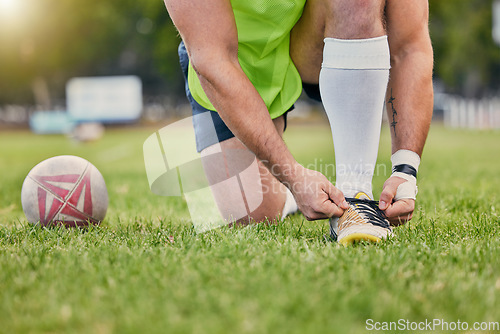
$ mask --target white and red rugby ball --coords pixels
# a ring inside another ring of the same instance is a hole
[[[96,167],[86,160],[76,156],[64,155],[50,158],[41,162],[30,171],[24,181],[21,193],[22,206],[27,219],[31,223],[46,226],[61,224],[65,226],[86,226],[90,224],[98,224],[104,219],[108,206],[108,194],[104,179]]]

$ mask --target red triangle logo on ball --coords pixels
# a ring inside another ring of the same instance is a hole
[[[52,176],[34,176],[34,179],[40,183],[44,188],[38,187],[38,199],[39,215],[41,223],[46,223],[51,222],[58,213],[64,214],[79,220],[92,220],[92,201],[90,181],[90,172],[86,171],[82,178],[77,174],[68,174]],[[49,211],[46,213],[47,203],[47,191],[51,192],[53,199]],[[76,209],[83,192],[83,212]],[[57,185],[61,183],[74,184],[67,189]]]

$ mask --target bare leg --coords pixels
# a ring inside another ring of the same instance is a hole
[[[277,180],[269,171],[241,141],[234,137],[230,139],[209,147],[201,152],[203,164],[206,176],[211,184],[220,184],[210,187],[222,217],[227,221],[244,225],[252,221],[259,222],[275,220],[282,212],[286,198],[286,187]],[[273,121],[278,131],[282,136],[284,125],[284,120],[283,116]],[[222,154],[213,155],[216,152],[222,152]],[[223,182],[223,186],[219,185]]]
[[[302,16],[292,31],[291,38],[291,56],[302,78],[305,83],[315,84],[319,83],[319,75],[323,58],[324,37],[343,39],[362,39],[376,37],[385,35],[385,27],[384,16],[385,0],[331,0],[327,1],[317,0],[308,0]]]
[[[325,1],[319,0],[307,0],[303,13],[300,19],[296,24],[291,33],[291,46],[290,51],[291,57],[301,76],[303,82],[311,84],[318,84],[323,54],[326,13],[327,6]]]
[[[387,109],[391,127],[392,151],[394,153],[400,150],[407,150],[421,156],[432,119],[433,103],[433,87],[432,80],[433,58],[433,51],[428,29],[428,20],[429,10],[427,1],[397,0],[388,0],[386,9],[387,19],[387,27],[391,52],[391,75],[387,97]],[[402,199],[394,201],[398,187],[406,181],[394,175],[385,182],[380,198],[380,205],[391,222],[397,224],[409,220],[415,207],[415,201],[411,199]],[[409,160],[404,163],[410,164]]]
[[[327,1],[308,1],[302,18],[294,28],[292,36],[291,54],[304,81],[308,83],[319,83],[323,105],[330,122],[334,142],[336,166],[336,186],[348,197],[353,197],[360,191],[372,197],[372,178],[377,156],[383,105],[390,67],[389,49],[385,32],[384,16],[385,0],[329,0]]]
[[[308,0],[303,15],[292,32],[291,45],[291,55],[305,83],[318,83],[322,60],[323,38],[328,37],[343,39],[371,38],[387,34],[391,52],[391,72],[389,86],[387,93],[387,107],[391,124],[392,149],[393,153],[401,149],[410,150],[421,156],[427,135],[432,115],[432,67],[433,63],[432,48],[428,30],[428,20],[429,10],[427,1],[399,0],[355,0],[351,1],[347,0]],[[405,180],[393,181],[398,178],[390,178],[385,185],[381,197],[380,207],[392,221],[407,220],[414,208],[414,201],[401,200],[391,204],[396,193],[396,188]]]

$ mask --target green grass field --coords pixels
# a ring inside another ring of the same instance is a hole
[[[298,213],[276,226],[255,226],[234,229],[224,228],[201,234],[194,233],[184,199],[155,196],[149,191],[142,154],[142,143],[155,129],[110,129],[101,141],[81,145],[61,136],[39,136],[24,132],[0,132],[0,333],[369,333],[366,322],[396,322],[400,319],[416,322],[439,319],[449,322],[467,322],[469,330],[443,332],[486,333],[495,331],[473,331],[474,322],[500,322],[500,132],[452,131],[433,125],[419,173],[419,191],[416,214],[410,223],[395,230],[396,238],[376,245],[361,245],[345,248],[326,240],[328,221],[308,222]],[[110,196],[109,214],[101,226],[86,230],[44,229],[26,224],[20,201],[21,184],[29,170],[40,161],[59,154],[78,155],[91,161],[104,175]],[[331,137],[327,126],[291,124],[285,136],[296,158],[303,164],[333,163]],[[389,132],[384,128],[379,156],[380,167],[374,182],[377,196],[390,170]]]

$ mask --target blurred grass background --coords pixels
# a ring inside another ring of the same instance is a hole
[[[142,143],[155,129],[136,128],[112,129],[98,142],[82,144],[60,136],[39,136],[26,132],[0,133],[0,144],[2,185],[0,194],[0,249],[0,333],[135,333],[139,332],[206,333],[236,332],[249,333],[358,333],[366,331],[366,321],[431,320],[478,322],[499,320],[500,276],[500,225],[499,208],[500,132],[455,131],[433,125],[419,174],[419,193],[416,214],[411,223],[396,229],[396,238],[380,244],[343,248],[325,239],[328,230],[326,221],[308,222],[298,213],[278,225],[216,230],[203,234],[194,233],[183,199],[154,196],[148,188],[142,155]],[[110,195],[110,206],[107,217],[101,226],[86,231],[59,229],[41,229],[25,223],[20,203],[20,190],[24,177],[33,166],[45,158],[61,154],[80,155],[95,164],[105,177]],[[330,131],[325,125],[299,125],[292,122],[286,133],[286,140],[298,160],[304,164],[317,164],[317,156],[324,157],[320,163],[333,163]],[[389,131],[383,128],[379,164],[390,166]],[[387,175],[382,172],[374,180],[378,194]]]

